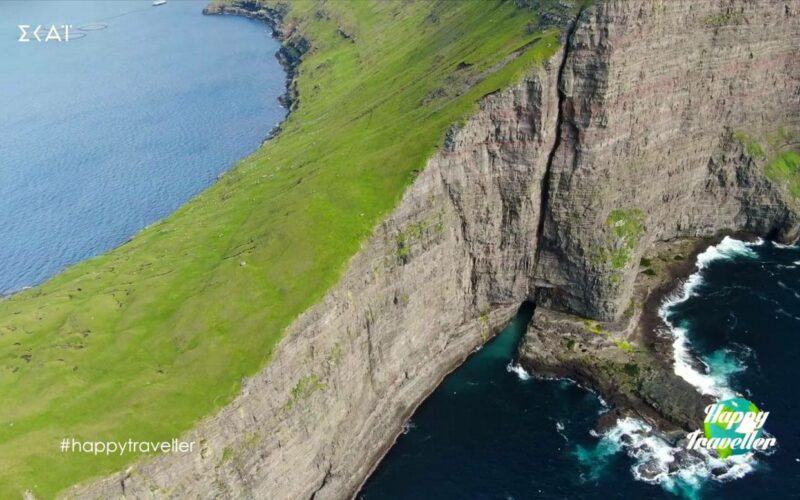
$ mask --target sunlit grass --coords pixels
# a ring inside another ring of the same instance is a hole
[[[770,179],[786,188],[793,196],[796,200],[800,201],[800,153],[793,150],[789,150],[780,154],[765,167],[765,172]]]

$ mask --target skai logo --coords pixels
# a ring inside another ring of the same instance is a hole
[[[60,25],[53,24],[48,26],[42,25],[33,26],[31,25],[18,25],[20,32],[18,42],[68,42],[70,39],[70,32],[73,26],[64,24]]]

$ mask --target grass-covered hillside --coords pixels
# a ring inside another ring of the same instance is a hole
[[[58,445],[64,436],[85,440],[157,440],[178,437],[198,421],[233,400],[243,379],[266,364],[291,320],[322,297],[381,218],[390,212],[427,158],[441,146],[448,125],[464,120],[484,95],[510,84],[558,50],[558,29],[541,30],[532,6],[497,0],[408,1],[292,1],[286,3],[287,21],[312,44],[298,71],[299,107],[284,124],[282,133],[236,167],[218,183],[165,220],[146,229],[127,244],[107,254],[74,266],[45,284],[0,301],[0,498],[18,498],[25,489],[47,499],[77,481],[121,469],[136,456],[95,456],[59,452]]]

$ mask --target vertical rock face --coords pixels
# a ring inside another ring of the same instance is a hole
[[[521,303],[532,295],[537,231],[540,219],[542,182],[555,138],[558,102],[556,88],[559,56],[517,85],[484,98],[477,113],[462,128],[449,132],[446,148],[432,158],[391,215],[352,260],[340,283],[319,303],[296,321],[267,367],[245,385],[242,393],[232,404],[185,437],[199,444],[194,455],[164,455],[144,462],[126,472],[69,492],[73,497],[155,496],[180,497],[219,495],[228,498],[344,498],[353,494],[394,440],[413,410],[455,366],[510,320]]]
[[[788,238],[796,234],[797,218],[763,174],[760,166],[733,137],[752,137],[763,141],[781,128],[797,132],[800,121],[800,1],[693,0],[607,0],[584,12],[571,38],[561,82],[563,120],[560,126],[560,138],[548,181],[549,195],[538,272],[541,302],[585,316],[607,320],[618,318],[627,306],[642,252],[656,240],[711,235],[721,230],[749,230],[759,234],[776,233]]]
[[[793,206],[763,174],[762,166],[735,137],[765,137],[780,126],[792,131],[799,128],[800,48],[800,5],[797,0],[606,0],[582,12],[561,53],[518,85],[486,97],[475,116],[448,136],[445,148],[431,159],[392,214],[352,260],[339,285],[295,322],[266,368],[247,383],[237,400],[184,437],[198,443],[193,454],[159,456],[138,464],[127,471],[70,492],[75,497],[130,496],[264,498],[343,498],[353,494],[392,442],[411,412],[448,372],[510,319],[521,302],[534,297],[542,305],[601,320],[618,318],[628,305],[641,253],[654,241],[740,229],[791,236],[799,225]]]

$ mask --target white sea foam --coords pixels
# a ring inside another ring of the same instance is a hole
[[[722,259],[729,260],[739,257],[757,258],[757,255],[751,247],[761,245],[760,240],[754,243],[749,243],[731,238],[726,236],[719,244],[711,246],[697,257],[697,265],[698,269],[702,270],[711,262]]]
[[[412,430],[416,428],[416,424],[413,421],[409,420],[403,425],[402,430],[402,434],[405,435],[407,434]]]
[[[780,249],[784,249],[795,248],[797,244],[798,243],[786,244],[782,244],[771,240],[771,244],[775,247]]]
[[[753,454],[748,454],[721,459],[704,450],[690,452],[679,445],[672,445],[652,430],[650,426],[640,420],[633,418],[624,418],[617,421],[616,425],[603,434],[597,448],[607,455],[623,449],[634,462],[630,470],[636,479],[653,484],[658,484],[673,493],[680,493],[690,497],[695,497],[703,483],[710,479],[719,482],[725,482],[742,477],[755,469],[756,461]]]
[[[688,329],[681,325],[673,324],[669,319],[669,309],[691,298],[703,283],[702,272],[709,264],[717,260],[731,260],[735,258],[757,258],[757,254],[751,247],[763,244],[762,239],[755,243],[747,243],[726,236],[719,244],[710,247],[698,255],[696,263],[697,271],[686,279],[676,293],[667,299],[662,305],[659,311],[659,315],[669,327],[673,337],[674,365],[674,372],[679,376],[697,388],[701,393],[719,398],[733,397],[737,393],[730,388],[727,376],[711,373],[707,370],[701,371],[696,368],[698,363],[706,364],[694,356],[691,351],[688,336]]]
[[[727,386],[727,381],[706,372],[702,372],[696,368],[696,364],[705,362],[696,358],[691,352],[689,347],[688,334],[687,329],[679,327],[672,327],[672,331],[674,338],[673,344],[674,356],[674,372],[695,387],[700,393],[720,398],[734,397],[735,392]]]
[[[556,432],[563,438],[566,443],[569,443],[569,439],[568,437],[564,432],[565,427],[563,422],[561,421],[557,421],[556,424]]]
[[[508,364],[506,368],[509,373],[515,373],[521,381],[525,381],[530,380],[531,376],[523,367],[513,361]]]

